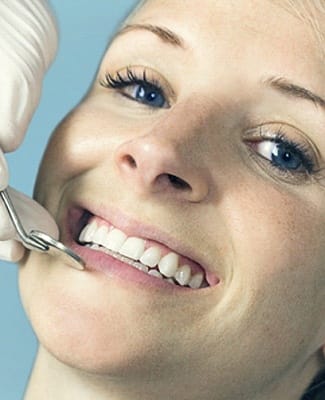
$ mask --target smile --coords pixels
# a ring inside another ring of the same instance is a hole
[[[169,248],[161,244],[148,239],[134,236],[129,236],[106,221],[96,216],[92,216],[80,232],[78,239],[79,244],[98,252],[104,253],[135,268],[140,271],[154,278],[163,280],[173,285],[185,287],[193,289],[199,289],[211,286],[207,281],[204,269],[197,263],[173,251]]]

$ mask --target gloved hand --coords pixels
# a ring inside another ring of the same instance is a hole
[[[30,121],[39,102],[44,76],[55,56],[57,48],[58,36],[54,19],[45,0],[0,0],[0,7],[0,143],[0,191],[8,186],[8,168],[3,153],[15,150],[21,143]],[[30,198],[9,188],[8,190],[18,213],[27,232],[31,229],[41,230],[56,238],[58,237],[58,229],[54,221],[47,211]],[[1,200],[0,205],[0,258],[9,261],[17,261],[24,255],[24,247],[16,241],[17,237],[6,210]]]

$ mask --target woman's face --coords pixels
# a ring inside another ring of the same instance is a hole
[[[323,52],[309,25],[272,2],[243,0],[205,0],[198,5],[198,1],[151,0],[135,14],[107,50],[91,90],[82,102],[56,129],[43,160],[36,189],[36,197],[55,217],[61,231],[61,239],[86,259],[87,267],[83,273],[66,267],[58,260],[31,252],[19,273],[23,302],[42,345],[64,363],[92,372],[117,377],[119,382],[155,382],[157,392],[166,387],[180,399],[211,399],[218,392],[222,398],[238,398],[245,392],[249,398],[279,389],[302,390],[323,362],[320,356],[325,339],[324,304],[325,264],[325,178],[320,171],[325,165],[325,82]],[[92,227],[80,240],[109,246],[107,236],[114,226],[120,252],[145,261],[136,267],[172,253],[161,262],[160,269],[185,284],[196,274],[192,288],[176,285],[130,266],[127,260],[96,246],[78,243],[79,233],[88,223]],[[120,244],[128,237],[137,237],[126,245]]]

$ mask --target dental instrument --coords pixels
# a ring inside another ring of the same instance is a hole
[[[9,216],[18,235],[25,247],[31,250],[35,250],[52,256],[61,258],[63,262],[69,266],[78,270],[83,270],[85,267],[85,261],[73,251],[62,243],[53,238],[44,232],[33,230],[27,234],[11,200],[8,191],[5,189],[0,192],[0,196],[8,212]]]

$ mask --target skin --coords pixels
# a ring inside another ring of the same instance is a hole
[[[150,0],[127,23],[148,23],[167,27],[184,39],[185,50],[165,43],[152,33],[142,30],[126,33],[116,38],[106,52],[91,90],[81,103],[56,129],[43,159],[35,191],[37,200],[53,214],[60,228],[64,229],[66,210],[74,203],[85,201],[114,210],[171,236],[184,247],[193,250],[221,279],[220,284],[204,290],[171,293],[99,273],[74,271],[57,260],[31,253],[20,268],[20,286],[23,303],[41,344],[26,399],[70,399],[142,399],[217,400],[232,399],[255,400],[298,400],[314,375],[324,366],[323,347],[325,342],[324,295],[325,273],[325,190],[320,179],[293,173],[283,176],[255,151],[261,149],[251,142],[260,125],[273,130],[279,126],[291,140],[302,142],[315,149],[320,167],[325,165],[325,114],[322,108],[305,99],[299,99],[262,84],[264,77],[283,76],[325,97],[325,74],[319,42],[309,27],[283,8],[266,1],[226,1],[204,0],[204,7],[197,7],[197,1]],[[163,87],[170,86],[175,94],[169,97],[170,108],[153,109],[99,84],[107,72],[114,74],[130,65],[151,68]],[[172,185],[166,174],[173,174],[187,183],[186,187]]]

